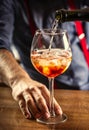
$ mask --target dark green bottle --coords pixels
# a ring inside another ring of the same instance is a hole
[[[79,20],[80,21],[88,21],[89,23],[89,8],[84,8],[84,9],[70,10],[61,9],[56,11],[55,18],[57,20],[59,21],[57,22],[67,22]]]

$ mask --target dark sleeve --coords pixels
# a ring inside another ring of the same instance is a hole
[[[83,0],[82,3],[84,5],[86,6],[84,7],[89,6],[89,0]]]
[[[13,0],[0,0],[0,48],[3,48],[10,49],[10,45],[12,40],[13,31],[14,25],[13,27],[14,23],[14,13],[13,4]]]

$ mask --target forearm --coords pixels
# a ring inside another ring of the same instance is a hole
[[[0,73],[1,79],[3,82],[11,87],[13,86],[13,84],[17,81],[15,80],[19,80],[19,78],[24,77],[28,77],[26,78],[30,77],[28,75],[23,69],[17,62],[13,56],[8,50],[4,49],[0,49]]]
[[[29,77],[29,76],[20,66],[16,61],[13,56],[10,52],[4,49],[0,49],[0,74],[4,83],[8,85],[12,88],[12,94],[13,98],[17,101],[23,114],[26,118],[31,118],[31,113],[34,117],[35,118],[40,118],[43,114],[45,118],[48,118],[50,116],[48,106],[50,106],[46,104],[49,104],[49,92],[47,88],[42,84],[35,81],[30,78]],[[62,114],[62,111],[60,107],[56,101],[54,100],[55,113],[58,115],[58,114]]]

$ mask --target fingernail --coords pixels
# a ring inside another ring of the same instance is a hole
[[[50,116],[50,115],[47,111],[45,114],[46,119],[47,118],[51,117]]]
[[[57,114],[61,114],[62,116],[62,112],[63,113],[61,109],[58,109],[57,112]]]
[[[27,119],[30,118],[32,117],[27,113],[24,113],[26,119],[27,117]]]
[[[37,113],[35,117],[36,118],[38,118],[42,115],[38,113]]]

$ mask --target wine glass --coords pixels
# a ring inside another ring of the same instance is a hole
[[[54,78],[59,75],[60,75],[66,71],[70,64],[72,59],[72,54],[70,46],[70,44],[67,32],[66,30],[58,29],[52,30],[54,29],[41,29],[43,30],[38,30],[36,31],[32,42],[31,51],[31,61],[34,67],[38,72],[47,77],[49,82],[50,100],[50,118],[46,119],[45,119],[42,117],[36,120],[39,122],[46,124],[57,124],[61,122],[63,122],[67,120],[67,115],[63,113],[61,117],[60,115],[58,116],[56,115],[54,109],[54,104],[53,100],[54,96]]]

